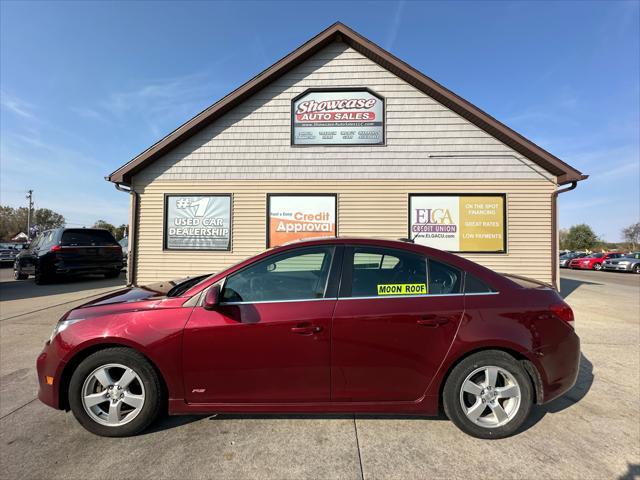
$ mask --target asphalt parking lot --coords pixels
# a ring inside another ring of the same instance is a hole
[[[81,428],[71,414],[52,410],[36,400],[35,359],[57,320],[65,311],[95,295],[118,288],[125,280],[88,279],[43,286],[13,281],[10,269],[0,269],[0,470],[2,478],[90,479],[95,478],[343,478],[348,479],[407,478],[616,478],[625,479],[640,478],[640,275],[603,272],[562,271],[562,293],[574,310],[583,353],[579,378],[575,387],[563,397],[547,405],[536,407],[524,431],[511,438],[486,442],[466,436],[445,419],[348,415],[331,416],[281,415],[277,416],[235,415],[175,417],[163,419],[149,431],[135,438],[111,439],[96,437]]]

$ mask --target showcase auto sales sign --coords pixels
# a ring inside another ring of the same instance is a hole
[[[384,100],[365,89],[359,90],[350,90],[335,90],[309,91],[293,101],[292,110],[292,142],[299,145],[328,144],[347,144],[355,145],[384,143]]]

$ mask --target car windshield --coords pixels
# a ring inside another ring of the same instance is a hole
[[[595,253],[588,255],[587,258],[601,258],[605,255],[602,253]]]

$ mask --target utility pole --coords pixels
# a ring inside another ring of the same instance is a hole
[[[31,218],[33,207],[33,190],[29,189],[27,193],[26,198],[28,201],[28,206],[27,227],[27,232],[26,232],[29,239],[31,238]]]

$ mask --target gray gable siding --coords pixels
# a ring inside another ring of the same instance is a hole
[[[554,176],[463,118],[343,43],[333,43],[262,90],[157,160],[134,176],[134,185],[141,188],[157,180],[180,180],[305,179],[309,180],[390,179],[428,179],[544,180],[555,182]],[[367,87],[386,98],[386,146],[316,146],[294,147],[290,146],[290,120],[291,98],[312,87]]]

